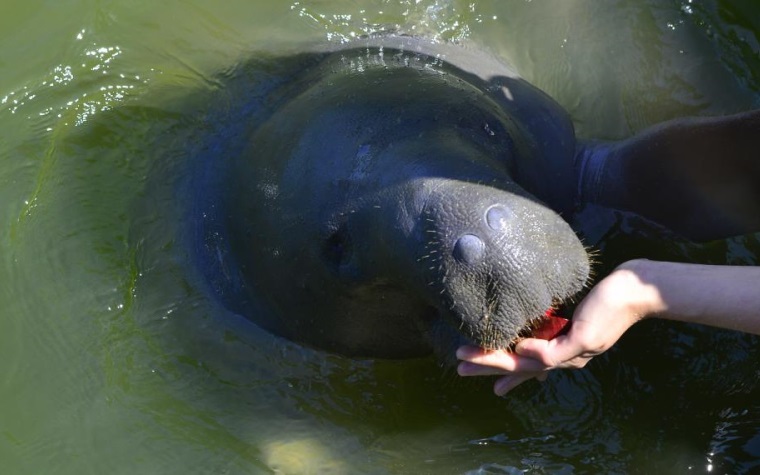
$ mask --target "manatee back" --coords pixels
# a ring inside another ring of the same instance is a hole
[[[576,145],[573,125],[567,112],[550,96],[521,78],[511,66],[484,51],[463,45],[432,41],[425,38],[391,35],[360,39],[332,49],[332,60],[339,58],[355,62],[357,69],[363,65],[381,64],[387,67],[398,66],[400,61],[404,66],[432,69],[458,78],[477,88],[502,108],[512,124],[512,137],[516,150],[512,178],[526,190],[564,216],[569,216],[572,210],[576,189],[576,181],[573,164]],[[328,65],[320,74],[333,72]],[[329,56],[320,68],[330,64]],[[322,48],[323,53],[331,48]]]

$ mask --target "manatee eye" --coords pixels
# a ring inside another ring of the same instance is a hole
[[[341,224],[324,242],[322,252],[325,259],[329,263],[334,266],[336,271],[344,264],[350,260],[352,252],[352,244],[350,235],[345,224]]]

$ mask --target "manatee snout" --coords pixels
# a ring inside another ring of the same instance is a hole
[[[451,181],[436,184],[434,193],[427,199],[422,221],[423,253],[418,259],[444,319],[460,333],[477,345],[488,348],[505,348],[528,331],[532,323],[543,316],[546,310],[578,293],[586,283],[590,269],[588,254],[577,236],[562,218],[515,185],[502,189],[476,184]]]

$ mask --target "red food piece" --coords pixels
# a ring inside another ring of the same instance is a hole
[[[568,324],[571,322],[567,319],[556,315],[552,309],[549,309],[533,331],[531,337],[546,340],[551,340],[564,333],[569,329]]]

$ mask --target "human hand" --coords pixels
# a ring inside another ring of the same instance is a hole
[[[504,375],[494,383],[494,392],[500,397],[527,380],[535,378],[541,381],[545,380],[549,370],[560,368],[582,368],[594,357],[609,349],[627,329],[650,312],[651,303],[659,299],[656,290],[643,283],[628,267],[635,267],[635,262],[620,267],[594,287],[575,310],[568,333],[551,340],[530,338],[520,341],[513,352],[502,350],[490,350],[469,346],[460,347],[457,351],[457,358],[463,361],[458,365],[458,373],[462,376]]]

